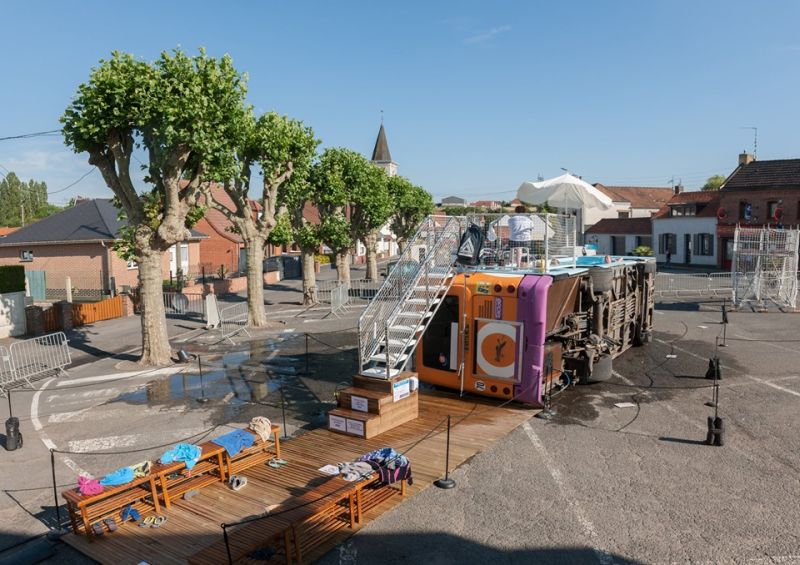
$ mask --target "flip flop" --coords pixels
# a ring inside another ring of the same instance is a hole
[[[155,516],[151,515],[146,517],[139,523],[139,527],[151,527],[155,519]]]
[[[128,505],[122,510],[121,515],[121,522],[126,522],[130,520],[137,522],[142,518],[139,513],[132,505]]]
[[[229,485],[232,490],[237,491],[242,489],[247,483],[247,479],[246,477],[234,475],[229,480]]]
[[[151,526],[151,528],[158,528],[164,524],[167,520],[166,516],[161,515],[156,517],[155,518]]]
[[[97,522],[99,523],[92,524],[91,527],[92,531],[95,536],[102,536],[104,533],[104,531],[101,523]]]
[[[273,463],[278,466],[281,466],[288,465],[288,461],[284,460],[280,458],[275,457],[271,459],[270,459],[268,463],[271,467],[276,468],[277,468],[270,464]]]
[[[200,493],[198,489],[190,489],[183,494],[183,499],[185,500],[189,500]]]
[[[109,517],[103,521],[108,528],[109,532],[114,532],[117,530],[117,526],[116,522],[113,517]]]
[[[272,468],[277,469],[281,468],[281,465],[274,460],[269,460],[266,464]]]

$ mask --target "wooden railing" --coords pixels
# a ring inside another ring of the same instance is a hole
[[[103,301],[88,303],[77,303],[72,305],[73,326],[79,326],[105,320],[121,317],[123,314],[122,300],[120,296],[102,300]]]

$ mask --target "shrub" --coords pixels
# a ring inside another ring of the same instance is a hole
[[[633,250],[632,254],[635,256],[653,256],[653,251],[651,247],[645,246],[639,246]]]
[[[316,254],[315,257],[315,261],[321,264],[330,264],[331,262],[331,258],[329,255],[323,254]]]
[[[0,293],[25,291],[25,271],[24,266],[16,265],[12,265],[10,266],[0,266]]]

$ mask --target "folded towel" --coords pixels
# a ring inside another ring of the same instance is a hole
[[[78,486],[79,492],[83,495],[93,495],[101,493],[104,491],[104,487],[95,479],[85,475],[80,475],[78,478]]]
[[[131,470],[133,471],[136,478],[146,477],[150,473],[151,461],[143,461],[143,462],[130,466]]]
[[[231,432],[227,433],[212,440],[212,442],[225,448],[229,456],[233,457],[243,449],[251,447],[255,441],[255,436],[244,430],[238,429]]]
[[[177,444],[174,448],[170,449],[161,456],[160,461],[162,464],[177,462],[184,462],[187,469],[191,469],[196,463],[202,452],[198,446],[189,444]]]
[[[252,419],[249,425],[250,429],[256,433],[261,437],[262,441],[266,442],[269,438],[271,434],[271,423],[269,419],[265,417],[257,416]]]
[[[105,487],[112,486],[117,486],[129,483],[134,480],[135,476],[133,470],[129,467],[123,467],[109,474],[108,474],[99,481],[100,485]]]

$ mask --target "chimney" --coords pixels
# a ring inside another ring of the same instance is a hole
[[[746,165],[754,161],[755,159],[754,155],[746,152],[743,152],[739,154],[738,160],[738,164],[741,166]]]
[[[674,195],[677,195],[683,192],[683,185],[679,183],[673,187]]]

